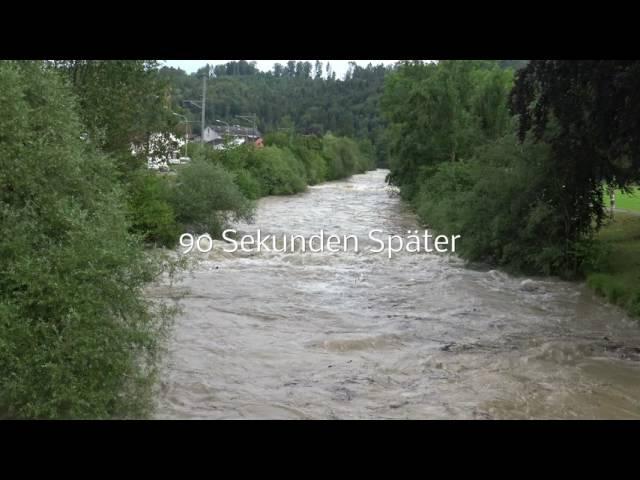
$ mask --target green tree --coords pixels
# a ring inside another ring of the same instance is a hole
[[[511,96],[512,109],[519,119],[519,135],[522,140],[531,130],[536,139],[550,143],[552,147],[553,170],[549,174],[563,185],[553,205],[563,213],[565,236],[569,243],[592,235],[593,221],[599,228],[607,214],[602,201],[605,185],[625,188],[640,178],[640,137],[637,133],[640,120],[640,93],[637,87],[640,77],[640,61],[591,60],[571,61],[549,60],[533,60],[517,74],[515,86]]]
[[[381,106],[390,125],[389,134],[392,157],[390,161],[390,180],[404,188],[404,195],[410,199],[418,190],[419,172],[443,162],[469,159],[477,146],[481,145],[489,139],[497,139],[506,132],[509,126],[509,113],[506,100],[512,81],[510,72],[499,69],[495,62],[472,61],[444,61],[426,64],[419,61],[401,62],[393,74],[387,76]]]
[[[167,319],[143,294],[143,287],[162,272],[162,265],[144,251],[141,239],[130,233],[124,194],[117,181],[113,164],[80,136],[84,129],[77,112],[73,96],[56,71],[39,62],[0,62],[0,239],[0,418],[118,418],[141,417],[149,413],[158,352]]]
[[[213,236],[220,236],[229,221],[250,218],[252,213],[252,204],[242,193],[234,181],[234,176],[221,165],[204,160],[194,159],[190,164],[182,167],[178,173],[173,191],[172,204],[177,216],[178,221],[183,225],[184,229],[196,233],[208,233]]]
[[[177,124],[176,118],[170,114],[170,85],[158,74],[156,61],[145,60],[73,60],[54,62],[55,67],[67,74],[74,92],[79,98],[79,111],[89,137],[96,146],[107,152],[116,154],[130,162],[132,144],[146,145],[150,134],[167,131]],[[146,163],[146,158],[137,163]]]

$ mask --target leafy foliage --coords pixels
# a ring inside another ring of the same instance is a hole
[[[418,190],[416,173],[424,167],[442,162],[469,159],[477,146],[499,137],[506,132],[509,125],[509,116],[506,99],[511,85],[512,71],[500,69],[494,62],[468,61],[442,61],[437,64],[417,62],[403,62],[392,75],[387,77],[382,105],[386,117],[390,124],[389,134],[390,154],[390,180],[403,188],[403,195],[407,198],[412,198]]]
[[[158,75],[158,62],[151,60],[70,60],[51,62],[55,69],[64,74],[78,100],[79,111],[87,137],[96,147],[117,157],[120,161],[119,167],[130,170],[146,164],[146,159],[140,160],[130,155],[132,143],[148,147],[149,134],[168,131],[176,126],[177,118],[171,114],[171,86],[166,79]]]
[[[537,60],[531,62],[519,72],[511,98],[512,111],[519,116],[519,133],[521,140],[531,129],[537,139],[543,139],[551,144],[554,158],[552,175],[563,183],[563,190],[556,206],[564,211],[568,240],[574,240],[590,234],[593,220],[600,226],[606,215],[602,201],[604,184],[625,188],[640,178],[640,106],[640,93],[637,87],[640,77],[640,61],[589,60],[575,61]]]
[[[351,139],[328,134],[323,137],[312,135],[305,136],[275,132],[265,136],[265,148],[255,148],[251,146],[242,146],[225,150],[213,150],[207,146],[203,147],[199,146],[192,150],[194,158],[218,164],[235,175],[234,181],[246,196],[253,199],[266,195],[279,195],[297,193],[305,190],[307,184],[313,184],[328,180],[339,179],[374,168],[373,148],[370,142],[364,140],[359,143]]]
[[[145,169],[137,171],[130,176],[127,183],[128,193],[128,205],[132,231],[142,236],[147,243],[164,246],[173,246],[181,233],[171,201],[172,197],[172,186],[167,176],[158,175]]]
[[[501,266],[516,272],[573,275],[578,265],[566,263],[569,257],[580,263],[591,254],[593,244],[586,240],[578,244],[569,244],[565,241],[563,220],[553,201],[561,188],[560,184],[549,177],[549,145],[528,141],[520,146],[514,134],[478,148],[473,158],[464,162],[444,162],[435,167],[435,172],[425,179],[415,200],[420,218],[447,234],[461,234],[460,253],[472,261],[479,261]]]
[[[126,214],[125,199],[112,163],[79,138],[82,128],[73,97],[56,73],[39,62],[0,62],[0,229],[3,233],[0,239],[0,416],[11,418],[81,418],[140,417],[148,412],[157,356],[167,318],[143,297],[142,287],[162,273],[162,264],[143,250],[141,240],[130,233]]]
[[[234,182],[233,175],[224,169],[221,165],[201,160],[195,160],[188,165],[183,166],[179,171],[176,180],[171,201],[179,222],[188,230],[197,233],[208,233],[214,236],[220,236],[227,222],[231,220],[250,218],[252,211],[252,206]]]
[[[624,161],[625,154],[635,155],[635,142],[622,134],[628,131],[610,118],[615,108],[625,107],[631,124],[635,97],[629,95],[629,76],[622,75],[616,79],[612,65],[587,72],[587,66],[578,63],[533,61],[520,70],[509,101],[513,70],[492,62],[445,61],[434,64],[405,62],[387,79],[382,105],[390,125],[391,167],[390,180],[400,186],[403,196],[414,203],[422,219],[436,228],[462,235],[461,253],[471,260],[481,260],[523,272],[576,276],[595,251],[593,233],[604,217],[602,195],[605,182],[627,182],[637,177],[637,166],[631,161]],[[611,107],[603,86],[621,89],[618,107]],[[601,108],[604,120],[591,121]],[[509,105],[520,117],[510,118]],[[515,142],[516,126],[522,143]],[[626,73],[630,76],[634,72],[630,66]],[[620,130],[608,131],[611,126]]]

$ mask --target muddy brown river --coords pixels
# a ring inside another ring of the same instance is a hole
[[[469,268],[453,254],[395,252],[392,258],[366,250],[369,230],[379,229],[388,234],[402,234],[420,227],[415,217],[385,183],[386,170],[379,170],[310,188],[304,194],[260,199],[254,223],[233,226],[240,232],[313,235],[320,231],[361,237],[360,252],[318,253],[224,252],[219,241],[203,258],[198,268],[170,290],[159,286],[156,294],[180,293],[182,312],[176,319],[163,372],[155,417],[181,419],[640,419],[640,327],[619,309],[604,302],[582,284],[546,278],[518,278],[493,269]]]

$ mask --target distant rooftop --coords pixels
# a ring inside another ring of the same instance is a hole
[[[229,125],[228,127],[225,125],[210,125],[207,127],[215,131],[219,135],[223,136],[225,135],[229,135],[237,137],[241,136],[248,137],[253,137],[257,138],[261,136],[261,134],[258,129],[254,129],[250,127],[245,127],[237,125]]]

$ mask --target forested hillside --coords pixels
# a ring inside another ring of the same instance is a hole
[[[197,72],[189,75],[179,69],[164,67],[160,69],[160,76],[168,80],[172,86],[172,101],[176,110],[184,114],[192,121],[192,132],[198,134],[200,130],[200,109],[185,101],[191,100],[202,101],[202,75],[209,71],[207,82],[206,125],[212,125],[218,120],[229,123],[238,123],[237,115],[257,115],[257,127],[263,132],[268,133],[282,129],[294,129],[297,133],[322,135],[328,132],[341,136],[370,139],[375,148],[379,164],[385,159],[385,144],[384,140],[385,124],[380,114],[379,104],[385,75],[390,71],[392,67],[370,64],[364,68],[353,63],[343,79],[337,79],[329,64],[289,61],[286,65],[276,64],[270,72],[261,72],[255,66],[255,62],[250,63],[241,60],[212,68],[204,67]]]

